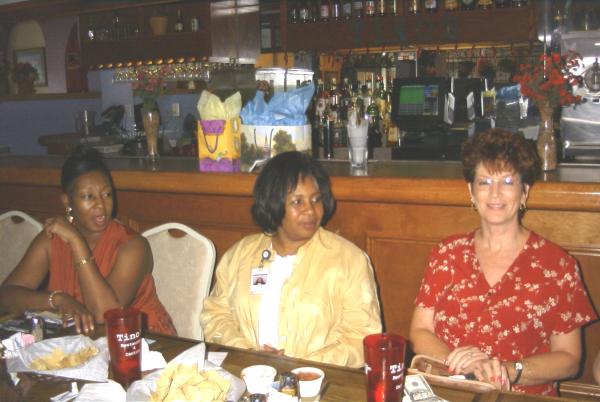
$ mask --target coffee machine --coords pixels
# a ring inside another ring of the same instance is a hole
[[[573,73],[581,77],[580,83],[573,87],[574,94],[582,97],[581,104],[562,107],[561,124],[561,137],[563,153],[563,160],[578,162],[600,162],[600,31],[572,31],[561,35],[561,52],[565,54],[572,51],[580,55],[582,64]]]

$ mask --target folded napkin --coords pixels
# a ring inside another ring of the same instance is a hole
[[[105,383],[89,383],[84,385],[75,400],[77,402],[118,402],[126,400],[126,392],[120,384],[111,380]]]

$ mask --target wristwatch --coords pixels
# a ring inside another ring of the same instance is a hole
[[[514,364],[515,377],[513,383],[512,381],[512,385],[514,385],[518,383],[522,374],[524,366],[522,361],[515,361]]]

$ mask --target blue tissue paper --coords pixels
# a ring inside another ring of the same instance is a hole
[[[306,112],[315,91],[314,83],[309,85],[285,92],[280,92],[275,94],[267,104],[264,98],[264,93],[261,91],[257,91],[254,99],[248,102],[241,110],[240,115],[243,124],[248,125],[287,126],[304,125],[308,123]]]

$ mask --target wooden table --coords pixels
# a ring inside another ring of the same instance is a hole
[[[239,377],[242,369],[247,366],[257,364],[263,364],[275,367],[278,372],[288,371],[294,368],[309,365],[319,367],[325,372],[325,378],[327,385],[321,400],[325,402],[362,402],[366,400],[365,379],[362,370],[345,368],[338,366],[323,364],[317,364],[303,360],[212,344],[208,344],[208,351],[229,352],[222,367],[234,375]],[[15,401],[48,401],[50,397],[68,390],[69,382],[54,382],[35,379],[27,375],[21,375],[21,384],[17,387],[13,387],[6,374],[5,365],[0,364],[0,401],[6,402]],[[501,402],[556,401],[565,399],[534,397],[521,394],[492,392],[481,394],[445,387],[434,386],[435,394],[452,402]],[[161,352],[168,361],[180,353],[196,344],[198,341],[152,334],[148,337],[157,341],[151,345],[151,349]],[[80,388],[85,383],[79,382]]]

